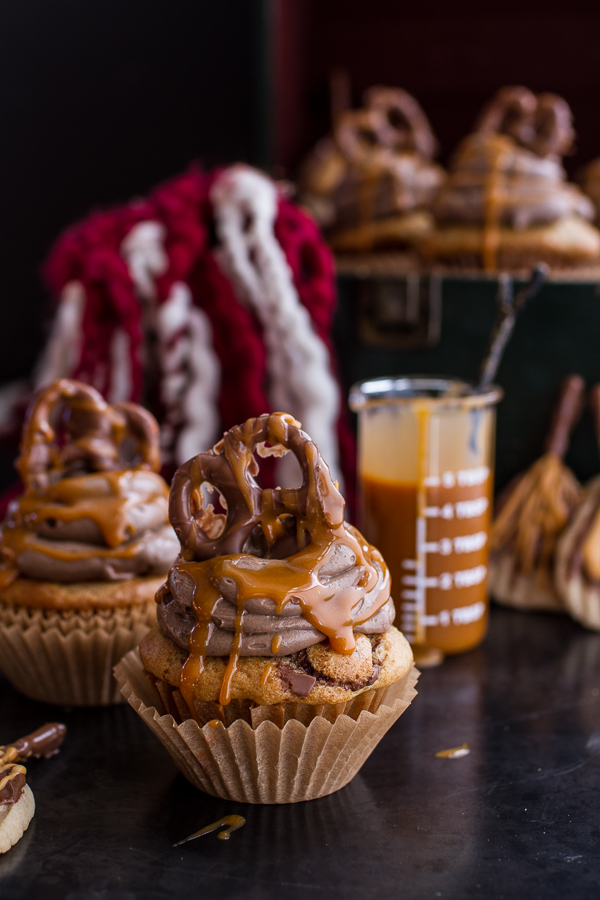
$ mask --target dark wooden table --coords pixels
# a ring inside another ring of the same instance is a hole
[[[9,741],[50,719],[64,720],[70,729],[64,749],[56,759],[31,763],[28,776],[38,804],[35,817],[23,840],[0,860],[0,899],[7,900],[157,900],[161,898],[227,900],[319,900],[335,896],[359,898],[445,898],[595,900],[600,894],[600,635],[586,632],[566,618],[516,613],[495,609],[486,645],[422,675],[418,698],[387,735],[349,787],[327,798],[289,806],[252,807],[221,801],[197,792],[178,774],[166,752],[130,708],[62,711],[21,699],[5,682],[0,682],[0,742]],[[247,824],[225,843],[212,833],[176,849],[171,844],[221,816],[233,813],[245,815]],[[435,752],[467,742],[472,752],[460,759],[437,759]]]

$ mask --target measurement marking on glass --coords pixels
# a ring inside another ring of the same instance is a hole
[[[488,537],[485,531],[442,538],[436,541],[427,541],[427,520],[436,518],[448,521],[474,519],[486,514],[490,500],[485,496],[445,503],[437,506],[427,505],[427,488],[471,487],[485,484],[490,476],[490,469],[486,466],[456,471],[447,471],[439,475],[425,475],[422,469],[428,454],[424,451],[419,460],[419,472],[416,527],[416,558],[402,560],[402,566],[406,573],[401,577],[400,608],[402,628],[410,641],[420,643],[424,641],[426,627],[467,624],[481,618],[485,612],[485,605],[481,603],[440,612],[436,615],[427,615],[427,589],[449,590],[453,588],[467,588],[483,583],[488,573],[485,565],[443,573],[436,576],[427,576],[427,555],[449,556],[453,553],[466,554],[479,551],[486,545]],[[428,416],[422,412],[419,418],[421,448],[429,447]]]
[[[425,508],[425,516],[428,518],[441,518],[446,520],[475,518],[481,516],[487,511],[489,504],[488,498],[484,496],[454,503],[447,503],[442,506],[433,506]]]
[[[427,476],[424,481],[425,487],[439,487],[452,488],[456,486],[465,487],[475,486],[484,483],[488,478],[490,474],[490,469],[486,466],[481,466],[472,469],[460,470],[456,472],[448,471],[444,472],[441,476]]]
[[[466,588],[479,584],[484,581],[487,573],[487,567],[483,565],[479,565],[470,569],[459,570],[443,573],[438,576],[402,576],[402,583],[411,586],[415,586],[417,590],[410,595],[419,597],[419,589],[424,588],[438,588],[443,590],[447,590],[453,587],[458,588]],[[402,592],[403,597],[409,592]]]

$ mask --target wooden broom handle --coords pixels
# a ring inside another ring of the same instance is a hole
[[[590,389],[589,398],[589,403],[592,414],[597,439],[600,445],[600,382]]]
[[[573,374],[566,377],[561,385],[558,401],[554,409],[551,425],[546,442],[546,452],[551,453],[563,459],[567,450],[571,432],[582,412],[585,383],[582,377]],[[600,414],[600,390],[596,393],[598,408]],[[600,418],[596,419],[600,423]],[[599,390],[600,385],[596,386]]]

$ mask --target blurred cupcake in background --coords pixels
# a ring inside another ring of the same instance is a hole
[[[482,268],[487,271],[526,268],[542,261],[559,268],[594,262],[600,258],[600,233],[592,223],[595,215],[593,205],[577,186],[568,182],[560,159],[572,150],[575,135],[570,107],[561,97],[547,93],[536,95],[524,87],[506,87],[501,89],[483,111],[471,134],[460,143],[451,163],[449,177],[438,194],[434,208],[437,229],[421,248],[426,258],[460,266]]]
[[[332,134],[318,143],[304,164],[300,179],[301,200],[324,230],[333,249],[340,252],[363,252],[381,249],[406,249],[423,239],[432,229],[431,207],[445,176],[444,170],[432,161],[437,149],[437,142],[425,114],[415,98],[402,89],[376,86],[365,91],[363,108],[345,110],[336,115]]]
[[[111,668],[126,651],[136,645],[156,620],[154,596],[180,547],[168,520],[168,486],[159,474],[158,426],[151,414],[135,403],[108,404],[93,387],[63,378],[51,384],[34,398],[27,417],[17,464],[26,491],[10,505],[1,533],[2,569],[0,573],[0,666],[15,688],[35,700],[64,705],[103,705],[121,701]]]

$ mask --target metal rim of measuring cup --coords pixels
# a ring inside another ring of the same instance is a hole
[[[358,382],[351,387],[349,395],[349,406],[355,412],[359,412],[371,406],[412,402],[416,399],[432,401],[436,406],[484,407],[497,403],[504,395],[503,389],[495,384],[483,391],[477,391],[473,385],[460,379],[443,376],[409,375],[407,376],[385,376]]]

